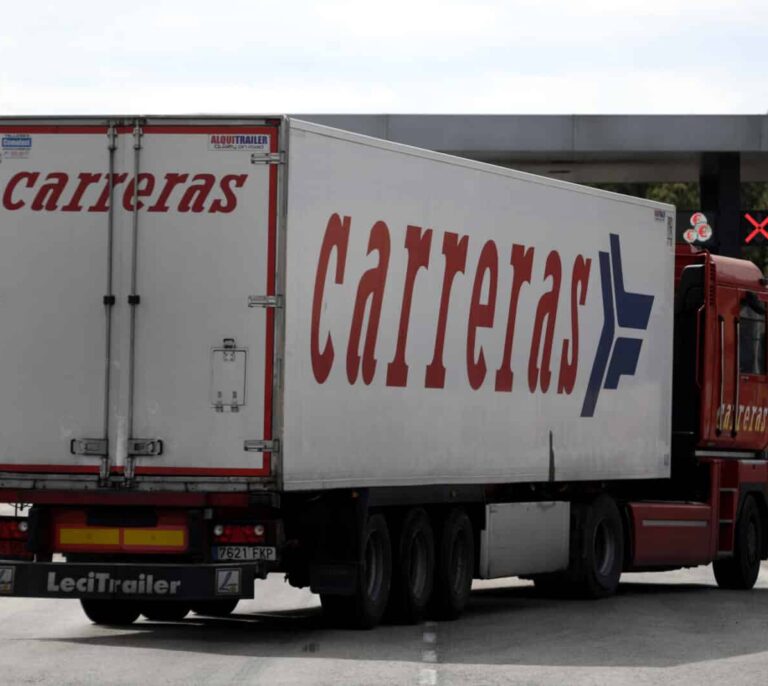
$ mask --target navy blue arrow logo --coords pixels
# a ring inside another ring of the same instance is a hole
[[[646,331],[654,299],[653,295],[629,292],[624,289],[623,272],[619,235],[610,234],[610,254],[603,251],[599,252],[600,273],[604,315],[604,322],[590,376],[581,413],[581,417],[593,417],[598,398],[601,389],[617,389],[621,375],[631,376],[635,373],[642,345],[642,338],[619,337],[614,340],[617,322],[619,327]]]

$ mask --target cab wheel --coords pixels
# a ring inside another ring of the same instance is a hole
[[[753,497],[748,497],[745,501],[737,523],[734,542],[734,554],[732,558],[713,561],[713,566],[715,577],[719,587],[727,589],[740,590],[747,590],[752,588],[757,580],[760,569],[761,553],[763,545],[763,525],[757,505]]]
[[[612,595],[617,589],[622,571],[624,558],[624,531],[620,513],[615,502],[610,496],[601,495],[588,505],[579,506],[576,512],[578,519],[573,531],[575,540],[572,545],[570,566],[566,574],[566,594],[584,598],[600,598]]]
[[[82,608],[87,617],[95,624],[102,625],[122,626],[132,624],[139,616],[140,612],[135,603],[130,601],[94,599],[83,598],[80,601]]]

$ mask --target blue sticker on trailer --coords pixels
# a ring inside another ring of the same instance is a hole
[[[0,141],[0,145],[3,150],[29,150],[32,146],[32,137],[27,134],[16,134],[14,135],[4,135]]]
[[[625,291],[619,235],[610,234],[610,253],[599,251],[601,287],[603,301],[604,321],[581,413],[582,417],[593,417],[601,389],[617,390],[621,376],[633,376],[636,371],[643,340],[635,335],[616,337],[616,328],[643,331],[647,330],[654,299],[654,295]]]

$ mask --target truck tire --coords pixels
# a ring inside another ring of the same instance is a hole
[[[435,576],[431,607],[431,615],[438,619],[450,620],[458,618],[463,611],[469,599],[474,571],[474,536],[471,522],[465,511],[460,508],[453,508],[443,522],[439,533],[435,566]]]
[[[204,601],[199,601],[191,604],[191,609],[195,614],[200,615],[216,617],[225,617],[230,615],[235,609],[239,601],[236,597],[231,599],[223,599]]]
[[[623,566],[624,554],[624,535],[621,516],[615,501],[609,495],[602,495],[587,505],[574,505],[576,518],[572,533],[571,562],[565,577],[564,595],[582,598],[600,598],[612,595],[617,590]]]
[[[422,620],[432,596],[435,563],[434,536],[428,515],[421,507],[409,510],[399,528],[393,563],[392,581],[386,619],[396,623],[414,624]]]
[[[743,506],[737,522],[734,538],[734,554],[732,558],[713,561],[714,574],[719,587],[726,589],[741,590],[747,590],[753,587],[757,579],[760,569],[760,561],[763,542],[763,524],[758,507],[753,497],[747,497]]]
[[[355,593],[350,596],[321,594],[321,601],[324,613],[331,623],[353,628],[366,629],[372,628],[380,622],[387,607],[390,590],[392,571],[392,554],[390,536],[386,521],[382,514],[373,514],[367,519],[362,536],[362,563]]]
[[[139,617],[140,611],[136,604],[132,601],[101,599],[92,599],[84,598],[80,600],[82,608],[87,617],[95,624],[102,625],[123,626],[132,624]]]
[[[140,610],[142,615],[152,621],[163,621],[174,622],[183,620],[190,611],[189,605],[179,601],[145,601],[140,604]]]

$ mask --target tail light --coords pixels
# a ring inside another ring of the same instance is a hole
[[[218,524],[213,527],[213,531],[214,539],[217,544],[257,544],[265,542],[265,526],[262,524],[251,524]]]
[[[27,520],[23,518],[0,517],[0,557],[7,557],[29,559],[33,559],[33,553],[27,549],[28,533],[29,524]]]

